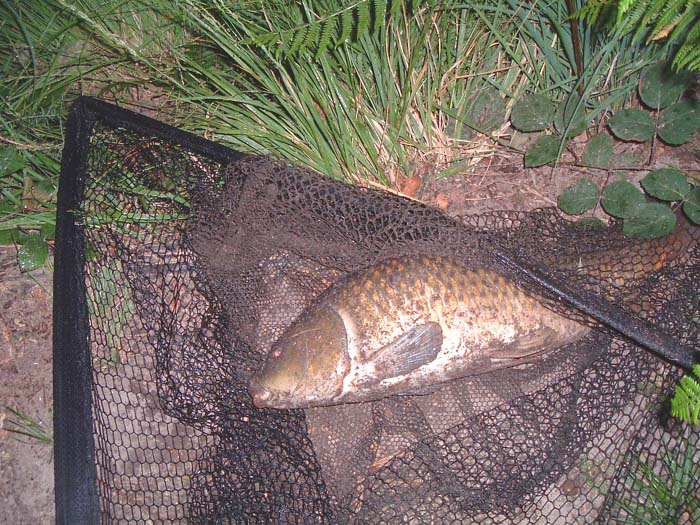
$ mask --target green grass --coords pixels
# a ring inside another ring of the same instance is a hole
[[[403,178],[418,172],[447,175],[458,171],[474,150],[475,130],[491,135],[504,123],[509,105],[527,93],[543,93],[559,102],[583,87],[585,104],[590,121],[625,99],[635,89],[638,71],[658,56],[654,47],[637,47],[624,34],[609,36],[584,26],[581,31],[582,78],[577,79],[569,13],[565,1],[483,0],[477,3],[452,0],[415,2],[364,0],[346,3],[337,0],[240,2],[218,0],[28,0],[0,3],[0,91],[5,103],[0,111],[0,243],[18,243],[18,236],[1,232],[38,229],[52,223],[67,103],[79,92],[155,109],[159,119],[244,151],[273,154],[310,167],[336,179],[381,186],[398,186]],[[509,147],[507,137],[491,136],[496,144]]]
[[[50,427],[47,427],[43,421],[34,418],[28,415],[18,408],[5,407],[14,417],[13,419],[7,419],[4,425],[4,429],[16,435],[21,440],[30,444],[53,445],[53,435]]]
[[[23,242],[15,233],[40,230],[43,241],[50,244],[67,104],[80,92],[155,110],[159,119],[247,152],[271,153],[308,166],[336,179],[392,187],[424,166],[434,174],[456,172],[470,154],[476,131],[489,135],[501,147],[510,147],[507,138],[495,134],[514,101],[529,93],[541,93],[558,102],[570,97],[586,108],[589,122],[599,126],[598,117],[628,101],[636,86],[640,70],[662,57],[659,46],[638,44],[629,34],[597,32],[585,24],[581,31],[582,77],[576,77],[576,52],[566,2],[551,0],[522,1],[514,0],[383,2],[379,0],[264,1],[184,0],[0,0],[0,241],[6,243]],[[116,308],[122,326],[131,314],[128,298],[121,301],[119,291],[105,286],[91,301],[90,308]],[[14,432],[49,444],[51,437],[41,424],[19,411],[13,411]],[[106,206],[85,219],[93,224],[126,220],[168,218],[127,213]],[[108,343],[111,354],[100,363],[118,366],[120,331]],[[174,189],[159,196],[179,203],[180,193]],[[150,196],[136,188],[132,200]],[[576,99],[580,87],[585,95]]]
[[[627,480],[627,485],[630,491],[628,498],[617,501],[616,514],[611,523],[629,525],[674,525],[678,523],[697,523],[700,518],[700,496],[695,490],[700,473],[700,464],[698,456],[697,438],[674,444],[664,443],[666,451],[659,465],[646,462],[643,458],[637,460]]]

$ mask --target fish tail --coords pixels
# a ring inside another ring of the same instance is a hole
[[[652,273],[673,264],[684,264],[687,260],[688,254],[700,241],[700,227],[693,224],[681,213],[676,213],[677,222],[673,231],[664,237],[653,239],[640,239],[632,240],[617,249],[596,251],[582,256],[577,262],[578,266],[578,272],[613,284],[615,288],[625,288],[634,287]]]
[[[667,235],[663,237],[646,241],[642,251],[644,255],[640,263],[640,270],[645,274],[660,270],[673,262],[685,263],[687,260],[688,253],[700,242],[700,227],[691,223],[683,213],[679,212],[676,214],[677,220],[676,225],[673,231]]]

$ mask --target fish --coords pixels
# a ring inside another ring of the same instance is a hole
[[[335,284],[320,300],[302,314],[273,346],[262,371],[251,379],[249,390],[257,407],[301,408],[380,399],[396,393],[404,393],[467,375],[471,369],[485,371],[503,367],[579,338],[582,325],[556,314],[535,298],[495,271],[484,268],[470,269],[449,257],[423,255],[386,259]]]
[[[248,390],[255,406],[260,408],[293,409],[372,401],[399,394],[428,394],[447,381],[503,368],[530,364],[548,352],[579,340],[591,330],[588,326],[559,314],[546,306],[544,301],[492,268],[466,266],[457,257],[416,255],[388,258],[344,278],[329,288],[290,325],[273,345],[261,370],[252,376]],[[590,275],[611,273],[613,285],[623,285],[682,256],[694,239],[673,234],[664,241],[645,241],[630,252],[644,255],[632,260],[634,268],[615,262],[625,251],[587,254],[583,265],[581,257],[576,264]]]

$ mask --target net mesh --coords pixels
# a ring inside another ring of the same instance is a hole
[[[553,210],[493,213],[454,218],[409,199],[339,183],[287,163],[265,157],[246,157],[228,166],[158,135],[96,121],[87,148],[84,197],[78,214],[84,233],[85,266],[93,388],[93,421],[100,514],[104,523],[455,523],[534,524],[655,522],[663,511],[667,524],[699,521],[700,465],[697,430],[668,417],[668,401],[678,370],[499,264],[495,254],[508,253],[586,293],[595,293],[698,350],[698,251],[692,226],[663,241],[636,241],[623,237],[618,228],[599,230],[571,226]],[[295,410],[256,409],[247,390],[251,375],[261,368],[273,343],[302,311],[342,277],[386,258],[418,254],[450,256],[468,267],[494,267],[562,314],[591,327],[581,338],[530,363],[451,381],[428,394],[396,396],[370,402]],[[661,253],[664,265],[648,262]]]

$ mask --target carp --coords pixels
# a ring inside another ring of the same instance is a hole
[[[262,369],[251,378],[249,392],[256,406],[285,409],[332,405],[376,400],[396,394],[426,393],[445,381],[536,361],[544,353],[571,343],[583,337],[591,329],[550,309],[543,301],[494,270],[482,267],[467,268],[457,258],[421,255],[387,259],[342,279],[324,292],[275,342]],[[636,258],[637,276],[656,270],[683,254],[695,239],[671,234],[668,238],[643,242]],[[623,251],[613,254],[591,254],[585,272],[593,275],[611,267]],[[618,264],[620,274],[611,276],[617,286],[633,280],[628,265]]]

